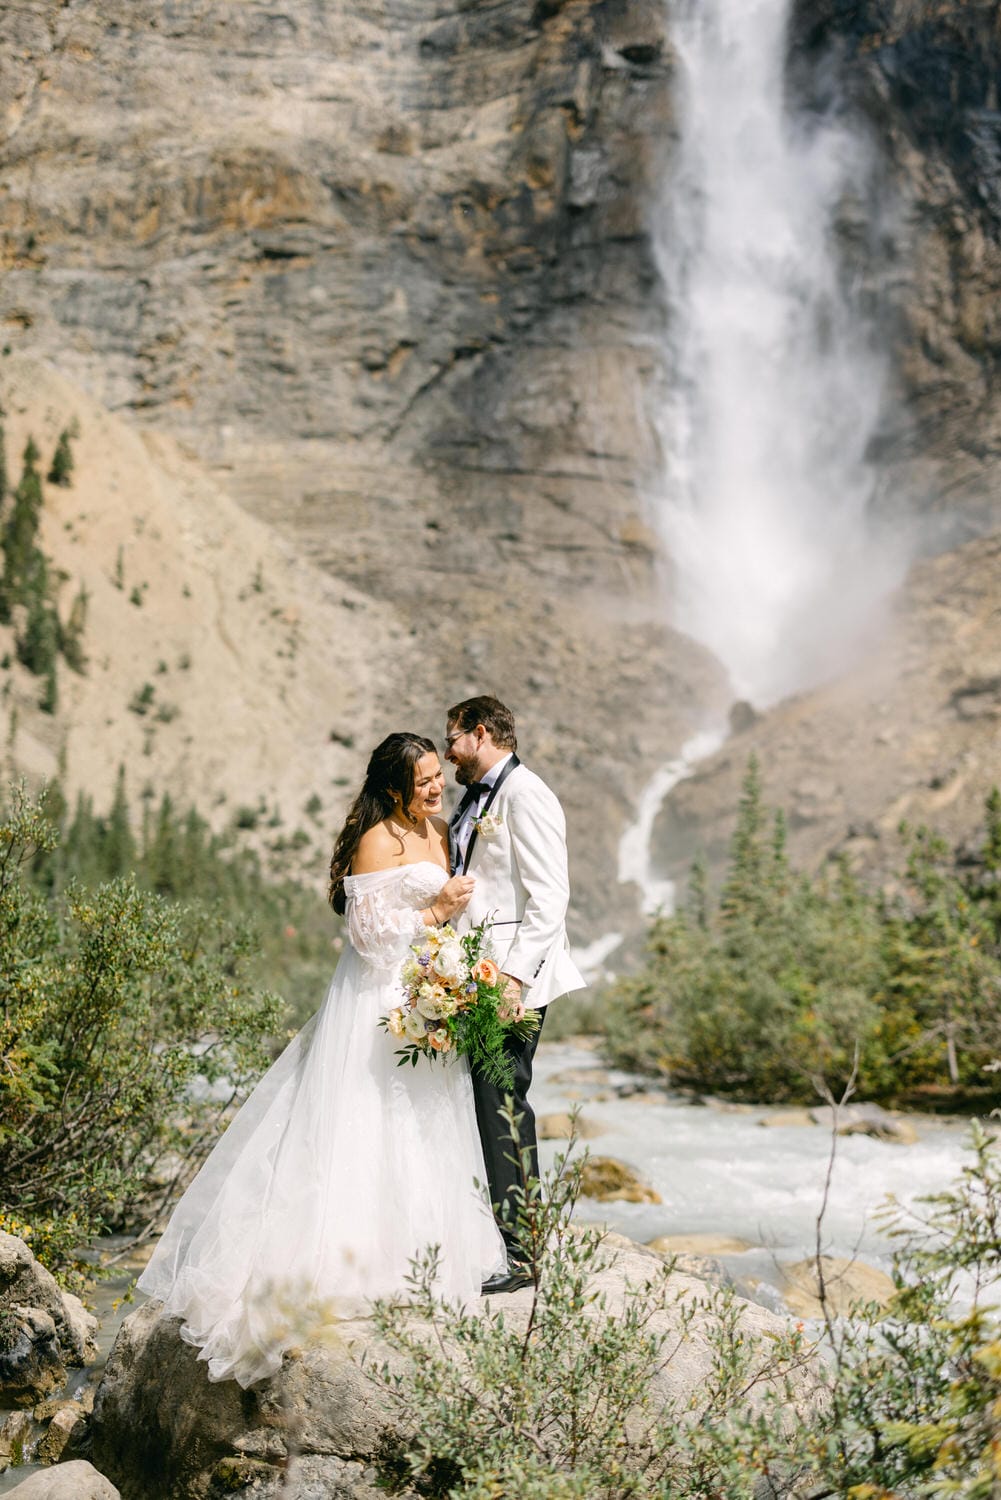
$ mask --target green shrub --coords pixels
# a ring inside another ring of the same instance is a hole
[[[745,1410],[753,1392],[765,1406],[793,1401],[807,1348],[798,1330],[778,1340],[755,1339],[742,1328],[739,1303],[732,1292],[707,1288],[703,1297],[682,1296],[672,1283],[671,1266],[651,1258],[649,1277],[613,1301],[594,1287],[594,1278],[611,1262],[599,1230],[570,1225],[584,1164],[561,1155],[543,1183],[531,1178],[529,1152],[521,1152],[526,1187],[507,1210],[536,1279],[526,1319],[507,1314],[503,1298],[473,1310],[442,1303],[433,1292],[438,1253],[433,1249],[414,1264],[407,1301],[376,1303],[372,1319],[380,1336],[405,1364],[385,1362],[372,1371],[398,1412],[398,1430],[409,1435],[396,1453],[383,1456],[387,1479],[408,1477],[422,1494],[522,1500],[589,1500],[594,1497],[752,1496],[759,1474],[752,1465],[742,1472],[730,1418]],[[653,1379],[679,1356],[696,1315],[709,1319],[712,1343],[711,1373],[689,1398],[663,1404]]]
[[[611,1306],[593,1282],[606,1262],[599,1232],[570,1226],[582,1166],[561,1158],[542,1184],[526,1176],[527,1188],[512,1209],[538,1280],[526,1318],[506,1310],[503,1298],[475,1311],[444,1304],[433,1293],[436,1251],[414,1264],[409,1301],[376,1304],[374,1324],[395,1357],[371,1370],[396,1409],[397,1430],[407,1435],[380,1457],[383,1484],[393,1492],[410,1483],[422,1494],[486,1500],[802,1500],[836,1496],[859,1500],[993,1500],[998,1493],[1001,1396],[1001,1324],[988,1306],[988,1288],[1001,1274],[1001,1173],[997,1149],[975,1130],[972,1160],[953,1189],[926,1200],[926,1217],[911,1220],[891,1204],[886,1225],[899,1244],[893,1260],[897,1293],[889,1309],[858,1305],[849,1319],[835,1320],[826,1304],[822,1330],[810,1341],[797,1324],[782,1338],[754,1335],[732,1293],[708,1290],[692,1303],[672,1290],[670,1267],[663,1267]],[[684,1402],[657,1401],[652,1379],[683,1347],[696,1310],[710,1348],[710,1373]],[[653,1321],[671,1311],[674,1337],[667,1341]]]
[[[927,830],[906,831],[906,861],[896,902],[870,891],[838,861],[814,878],[791,870],[786,856],[784,821],[764,808],[758,766],[752,761],[747,773],[725,880],[718,902],[713,904],[701,864],[693,869],[686,909],[652,924],[644,968],[614,986],[605,1004],[610,1052],[620,1064],[665,1076],[676,1082],[761,1099],[811,1099],[818,1080],[839,1093],[859,1056],[860,1087],[869,1096],[893,1097],[903,1091],[937,1085],[984,1087],[984,1068],[1001,1050],[1001,930],[997,872],[1001,864],[1001,799],[991,796],[983,862],[976,876],[957,874],[956,856]]]
[[[122,877],[88,889],[74,882],[53,896],[27,880],[31,865],[55,849],[55,832],[40,806],[17,790],[0,832],[0,1211],[17,1219],[36,1251],[56,1270],[71,1271],[76,1247],[99,1230],[122,1225],[149,1206],[151,1187],[162,1169],[176,1179],[205,1153],[218,1126],[221,1105],[190,1092],[196,1077],[225,1085],[226,1098],[235,1097],[254,1080],[268,1059],[267,1042],[278,1026],[282,1006],[275,996],[255,992],[246,977],[254,949],[248,930],[198,906],[177,906]]]

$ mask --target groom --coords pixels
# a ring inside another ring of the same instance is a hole
[[[492,944],[515,1015],[537,1008],[544,1019],[546,1005],[561,994],[584,987],[585,982],[570,958],[565,923],[569,894],[565,820],[559,801],[546,784],[518,760],[514,718],[510,710],[493,696],[479,696],[455,705],[447,714],[445,758],[455,766],[456,780],[466,790],[448,825],[452,872],[475,875],[475,888],[460,925],[466,927],[490,919]],[[493,1205],[514,1204],[512,1188],[521,1181],[507,1122],[503,1119],[504,1093],[474,1071],[473,1084],[478,1124]],[[533,1175],[537,1175],[537,1149],[534,1114],[527,1100],[539,1030],[527,1039],[507,1038],[507,1049],[514,1066],[513,1102],[515,1115],[521,1115],[520,1146],[530,1149]],[[508,1248],[508,1269],[483,1285],[484,1294],[512,1291],[532,1281],[511,1225],[499,1223]]]

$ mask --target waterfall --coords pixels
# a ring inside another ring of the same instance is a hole
[[[678,145],[669,170],[653,236],[670,307],[666,360],[668,392],[657,416],[665,463],[656,509],[672,571],[670,586],[675,623],[714,651],[730,674],[735,695],[764,705],[830,675],[872,624],[874,610],[901,577],[902,563],[877,538],[871,515],[875,476],[865,454],[879,415],[883,364],[853,303],[833,234],[834,221],[869,178],[865,150],[843,123],[830,119],[795,119],[788,108],[785,72],[789,0],[669,0],[677,70]]]

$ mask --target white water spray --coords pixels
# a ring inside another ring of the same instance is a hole
[[[660,418],[666,470],[658,510],[673,571],[675,623],[711,648],[730,672],[735,694],[765,705],[837,670],[903,569],[875,544],[869,511],[875,477],[864,456],[879,413],[882,366],[841,282],[832,229],[838,206],[867,173],[863,150],[845,128],[832,122],[797,123],[786,110],[785,69],[789,0],[672,0],[673,38],[679,59],[678,96],[680,138],[655,237],[671,310],[667,366],[670,394]]]

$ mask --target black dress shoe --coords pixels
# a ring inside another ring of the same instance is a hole
[[[481,1287],[481,1295],[486,1296],[511,1292],[535,1284],[535,1277],[530,1266],[521,1262],[510,1262],[506,1270],[489,1278]]]

